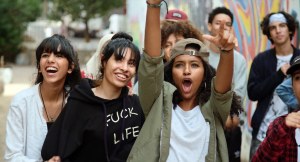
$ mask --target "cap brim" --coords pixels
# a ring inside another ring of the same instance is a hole
[[[287,74],[291,75],[291,73],[292,75],[295,71],[300,70],[300,64],[295,64],[297,65],[293,65],[287,70]]]

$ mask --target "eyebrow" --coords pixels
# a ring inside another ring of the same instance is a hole
[[[281,22],[279,24],[275,25],[269,25],[269,29],[271,27],[276,27],[278,25],[284,25],[282,24],[287,25],[287,23]]]

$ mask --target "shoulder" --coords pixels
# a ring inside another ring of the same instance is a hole
[[[255,65],[256,63],[260,64],[265,63],[269,64],[267,65],[274,64],[275,62],[275,65],[277,61],[275,53],[275,49],[273,48],[268,50],[267,50],[260,53],[256,55],[254,59],[253,60],[252,65]]]
[[[39,106],[40,106],[39,93],[38,89],[38,85],[35,85],[31,87],[23,90],[16,94],[13,98],[10,104],[9,109],[12,111],[19,111],[24,112],[28,110],[28,108]],[[30,109],[33,110],[37,110],[35,109]]]
[[[297,52],[296,53],[300,54],[300,49],[296,48],[293,49]]]
[[[39,91],[38,90],[39,84],[38,84],[36,85],[35,85],[29,88],[23,90],[18,93],[13,97],[12,102],[19,102],[23,100],[30,99],[37,95],[39,95]]]
[[[266,58],[271,57],[275,57],[275,49],[273,48],[271,49],[269,49],[261,52],[256,55],[255,59]]]
[[[128,97],[128,101],[129,100],[135,104],[140,104],[140,103],[138,95],[134,94],[132,95],[128,95],[127,99]]]
[[[70,97],[73,98],[71,97],[78,93],[90,93],[91,89],[93,86],[93,82],[92,80],[87,78],[84,78],[80,80],[79,84],[76,85],[70,92]]]

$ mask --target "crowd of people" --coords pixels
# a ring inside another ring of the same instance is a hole
[[[189,161],[210,162],[241,162],[241,150],[242,136],[240,114],[245,110],[244,101],[247,95],[251,101],[257,101],[257,105],[251,121],[252,137],[249,160],[254,162],[285,161],[300,161],[300,113],[299,109],[300,93],[300,51],[290,43],[298,27],[294,18],[284,11],[270,13],[264,17],[260,25],[262,32],[272,43],[272,48],[257,54],[252,63],[249,74],[247,74],[246,61],[243,55],[236,50],[238,43],[233,27],[234,17],[231,11],[225,7],[216,7],[209,13],[207,25],[209,34],[205,34],[194,25],[185,12],[176,9],[168,11],[162,21],[160,15],[162,0],[146,0],[147,6],[144,47],[142,53],[133,42],[132,36],[124,32],[109,34],[102,37],[94,54],[86,64],[86,69],[80,69],[77,54],[70,42],[63,36],[56,34],[43,40],[36,50],[36,63],[37,77],[34,85],[14,96],[9,108],[6,127],[6,148],[4,159],[10,162],[71,162],[94,161],[119,162],[123,161],[136,162],[185,162]]]

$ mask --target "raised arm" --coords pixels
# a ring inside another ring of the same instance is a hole
[[[145,45],[144,49],[147,54],[151,57],[159,57],[161,53],[161,40],[160,21],[160,7],[158,6],[161,2],[161,0],[147,0],[147,5],[148,5],[146,18],[145,37]]]
[[[148,7],[147,8],[146,22],[145,33],[145,44],[144,49],[145,53],[140,62],[138,71],[139,79],[139,89],[138,87],[139,94],[139,98],[146,118],[151,109],[153,104],[160,94],[163,86],[163,77],[164,73],[163,62],[163,56],[161,56],[161,47],[160,14],[160,10],[159,5],[161,2],[161,0],[148,0],[147,3]]]
[[[215,90],[219,93],[225,93],[231,89],[231,86],[233,74],[233,50],[237,45],[237,40],[234,35],[233,28],[230,29],[230,31],[226,30],[224,30],[224,22],[222,22],[220,28],[220,30],[217,36],[213,37],[209,35],[203,35],[203,37],[220,48],[220,60],[217,68],[215,82]]]

